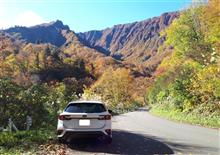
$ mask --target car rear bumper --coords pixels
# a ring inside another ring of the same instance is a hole
[[[105,131],[106,130],[94,131],[96,130],[92,131],[82,131],[71,129],[67,129],[63,130],[58,130],[57,133],[57,137],[60,138],[66,139],[77,138],[93,138],[105,136],[109,136],[112,137],[112,135],[111,131],[112,130],[108,129]],[[107,132],[107,130],[110,130],[110,131]]]

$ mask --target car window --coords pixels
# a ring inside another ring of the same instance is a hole
[[[70,104],[66,107],[65,111],[67,112],[76,113],[96,113],[105,112],[106,110],[106,109],[102,104],[92,103],[72,103],[74,104]]]

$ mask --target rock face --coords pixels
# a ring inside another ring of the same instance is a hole
[[[141,63],[146,61],[155,55],[157,51],[159,46],[164,42],[165,38],[164,36],[160,37],[160,32],[170,25],[173,20],[178,17],[178,12],[173,12],[171,13],[165,13],[158,17],[156,17],[142,21],[126,24],[122,24],[114,26],[113,27],[98,31],[90,31],[82,33],[77,34],[81,41],[85,43],[85,44],[98,50],[117,59],[121,60],[130,61],[136,61],[137,63]]]
[[[30,27],[21,27],[17,26],[3,31],[11,35],[14,39],[21,40],[25,42],[38,44],[43,43],[49,43],[58,47],[62,46],[66,41],[68,39],[61,33],[65,30],[66,31],[70,31],[69,27],[66,25],[62,25],[64,24],[60,21],[58,20],[56,21],[39,25]]]

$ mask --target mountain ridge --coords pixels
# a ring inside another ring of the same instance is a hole
[[[77,35],[80,39],[83,42],[87,45],[98,50],[102,50],[102,52],[115,58],[120,60],[131,61],[134,59],[141,57],[138,61],[143,62],[147,60],[152,56],[158,51],[158,47],[165,41],[165,37],[160,37],[160,32],[166,28],[174,19],[178,17],[178,12],[172,12],[168,13],[164,13],[160,16],[151,18],[138,22],[129,23],[125,24],[119,24],[112,27],[101,30],[94,30],[86,32],[81,33],[77,33]]]

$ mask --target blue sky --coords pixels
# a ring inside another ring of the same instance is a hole
[[[71,29],[77,32],[82,32],[95,29],[97,30],[113,26],[113,25],[126,23],[143,20],[151,17],[158,16],[163,13],[166,12],[181,10],[187,7],[191,2],[191,0],[125,0],[0,0],[0,28],[5,28],[16,25],[29,26],[52,21],[58,19],[63,21],[63,23],[69,25]]]

